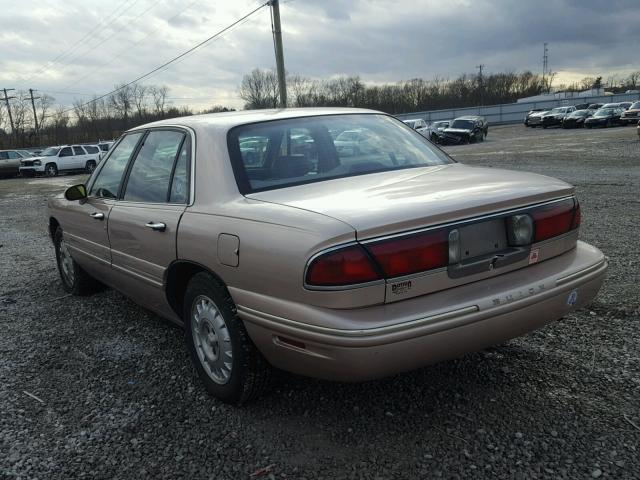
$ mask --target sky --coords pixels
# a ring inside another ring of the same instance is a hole
[[[364,82],[375,83],[393,82],[415,78],[454,78],[460,74],[477,72],[476,65],[484,64],[484,73],[527,70],[542,73],[543,42],[549,42],[549,68],[557,74],[557,83],[576,81],[586,76],[623,76],[640,69],[640,0],[310,0],[280,0],[286,71],[310,78],[327,78],[339,75],[359,75]],[[52,0],[0,0],[3,27],[0,31],[0,88],[31,89],[54,96],[56,104],[70,105],[74,99],[89,100],[93,94],[101,95],[113,89],[114,85],[133,80],[178,55],[260,6],[265,0]],[[214,104],[242,108],[238,90],[243,75],[255,68],[275,68],[269,8],[265,7],[225,34],[141,83],[169,86],[169,100],[175,105],[189,105],[198,110]]]

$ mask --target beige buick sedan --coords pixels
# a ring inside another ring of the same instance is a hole
[[[341,381],[363,381],[413,369],[505,341],[560,318],[591,301],[601,287],[608,264],[600,250],[578,240],[580,207],[572,186],[556,179],[530,173],[466,166],[456,162],[397,119],[378,112],[356,109],[296,109],[204,115],[157,122],[130,130],[119,139],[85,185],[76,185],[49,202],[49,227],[64,289],[75,294],[90,293],[98,281],[118,290],[154,312],[184,326],[186,342],[196,369],[208,391],[223,401],[238,404],[252,398],[267,384],[272,367],[310,376]]]

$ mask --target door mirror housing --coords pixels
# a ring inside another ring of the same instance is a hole
[[[65,191],[64,195],[67,200],[72,201],[81,200],[87,198],[86,186],[83,184],[79,184],[70,187]]]

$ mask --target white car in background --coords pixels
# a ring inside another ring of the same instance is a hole
[[[443,120],[439,121],[435,121],[431,123],[428,127],[428,131],[425,136],[434,143],[439,143],[440,138],[442,135],[445,129],[450,127],[450,125],[453,120]]]
[[[406,119],[408,120],[403,120],[403,122],[416,131],[420,133],[425,136],[427,136],[428,128],[428,127],[425,120],[421,119]]]
[[[82,145],[64,145],[46,148],[39,156],[22,160],[20,166],[20,174],[26,176],[34,176],[38,174],[42,174],[53,177],[62,172],[74,172],[78,171],[92,173],[100,161],[99,153],[100,149],[94,145],[80,146]]]

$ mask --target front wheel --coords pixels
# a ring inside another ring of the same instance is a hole
[[[72,257],[68,246],[65,240],[62,228],[58,228],[54,235],[54,245],[58,269],[63,287],[67,292],[74,295],[83,296],[93,293],[100,288],[100,283],[94,279],[79,266]]]
[[[240,405],[258,396],[270,381],[271,368],[252,342],[241,320],[237,314],[235,306],[226,288],[213,276],[204,272],[195,275],[189,282],[185,296],[183,316],[187,346],[193,363],[200,378],[208,392],[225,403]]]
[[[55,163],[50,163],[45,166],[45,175],[49,177],[54,177],[58,175],[58,169]]]

